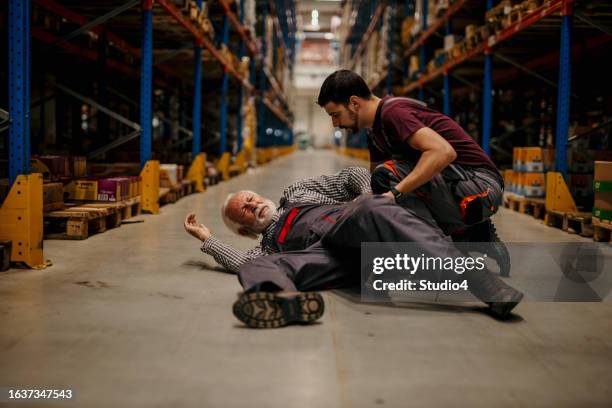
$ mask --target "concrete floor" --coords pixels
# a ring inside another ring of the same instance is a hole
[[[327,311],[320,324],[271,330],[247,330],[231,315],[231,306],[240,287],[235,276],[218,271],[213,260],[199,251],[199,243],[183,231],[183,216],[193,209],[214,234],[242,249],[249,249],[255,241],[233,237],[219,219],[220,206],[228,192],[248,188],[278,200],[283,187],[300,178],[336,171],[345,166],[364,163],[328,152],[300,152],[162,208],[160,216],[141,216],[145,223],[126,225],[82,241],[45,241],[45,254],[55,265],[42,271],[13,270],[0,275],[0,386],[73,388],[76,399],[61,406],[94,407],[348,407],[464,406],[468,407],[515,406],[541,407],[612,406],[612,303],[560,303],[524,302],[515,310],[520,317],[506,323],[493,320],[478,307],[413,304],[396,307],[357,303],[338,293],[325,293]],[[523,241],[564,241],[580,239],[541,225],[531,218],[502,209],[496,221],[503,239]],[[22,403],[18,407],[43,405]]]

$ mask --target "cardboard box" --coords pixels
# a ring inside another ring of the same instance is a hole
[[[121,185],[119,181],[115,179],[111,178],[98,180],[98,189],[97,200],[102,201],[106,201],[115,202],[121,200]]]
[[[514,147],[513,150],[513,170],[517,172],[521,170],[520,168],[521,158],[521,152],[522,148],[520,147]]]
[[[555,149],[551,148],[544,148],[546,149],[542,149],[544,168],[544,172],[553,171],[555,170]]]
[[[75,178],[81,178],[87,176],[87,166],[86,157],[82,156],[73,156],[69,158],[69,166],[70,174]]]
[[[539,147],[521,147],[520,161],[520,165],[521,171],[526,172],[544,172],[543,149]]]
[[[607,211],[612,211],[612,161],[607,162],[601,161],[595,161],[594,180],[594,209],[597,209]]]
[[[160,164],[160,187],[172,187],[178,184],[178,180],[179,174],[178,165],[174,164]]]
[[[545,197],[545,192],[546,182],[544,173],[520,173],[520,194],[529,197]]]
[[[69,161],[67,157],[54,155],[40,155],[32,157],[30,162],[31,172],[38,172],[43,174],[43,178],[52,181],[56,181],[63,177],[70,177]]]
[[[43,211],[46,212],[50,211],[55,210],[63,209],[64,205],[64,187],[62,183],[44,183],[43,186]]]
[[[129,198],[129,195],[130,181],[129,177],[113,177],[106,180],[117,182],[118,190],[117,201],[125,200]]]
[[[84,200],[93,201],[97,200],[98,192],[98,185],[97,180],[74,180],[64,186],[64,195],[66,199],[77,200]]]
[[[516,179],[518,173],[511,169],[508,169],[503,171],[504,179],[505,191],[509,192],[514,193],[517,191],[517,183]]]

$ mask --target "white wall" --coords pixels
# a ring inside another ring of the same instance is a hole
[[[329,147],[333,145],[333,134],[334,130],[331,119],[316,103],[319,91],[322,84],[326,77],[335,71],[338,67],[326,65],[304,64],[296,64],[294,72],[293,107],[295,116],[294,129],[296,133],[301,130],[306,132],[310,135],[311,141],[311,145],[316,148]]]

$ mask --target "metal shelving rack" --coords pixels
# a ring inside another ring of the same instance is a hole
[[[240,103],[245,95],[255,92],[253,84],[255,68],[258,63],[266,68],[268,81],[275,93],[275,100],[264,98],[260,88],[261,106],[282,122],[287,131],[291,129],[292,117],[287,98],[272,74],[262,63],[261,54],[253,35],[243,25],[243,7],[238,7],[238,17],[227,0],[213,0],[223,9],[224,17],[222,44],[229,46],[230,26],[239,36],[239,57],[243,56],[247,50],[251,57],[250,74],[244,78],[214,44],[172,0],[134,0],[126,3],[118,2],[107,2],[102,5],[95,5],[95,11],[102,10],[102,15],[93,19],[85,17],[83,11],[92,5],[72,1],[60,2],[53,0],[9,0],[9,28],[11,41],[9,45],[10,74],[9,87],[10,140],[9,149],[9,169],[11,185],[18,174],[27,174],[29,169],[29,91],[30,35],[39,42],[48,43],[48,49],[57,49],[91,60],[97,60],[98,56],[95,50],[86,49],[70,41],[84,33],[101,34],[101,26],[120,14],[128,12],[134,13],[133,8],[141,6],[141,48],[131,46],[114,28],[104,27],[105,39],[115,47],[136,60],[140,60],[139,69],[125,62],[107,58],[105,62],[107,67],[135,77],[140,75],[140,117],[136,135],[121,141],[126,142],[138,136],[140,142],[140,156],[141,166],[152,157],[152,114],[153,86],[168,87],[185,80],[184,72],[178,72],[166,62],[181,52],[193,48],[194,61],[193,72],[193,113],[191,130],[181,129],[191,140],[193,158],[201,151],[202,73],[202,50],[206,51],[224,69],[221,89],[222,101],[220,112],[220,155],[227,149],[226,139],[228,107],[226,99],[230,77],[240,86]],[[160,10],[175,21],[191,38],[193,46],[179,49],[153,63],[155,19],[159,17]],[[35,4],[81,27],[62,38],[40,29],[30,30],[29,16],[31,4]],[[279,10],[289,13],[295,17],[295,6],[293,1],[271,1],[264,4],[275,13]],[[283,46],[292,42],[288,39],[295,30],[295,19],[292,28],[285,23],[283,32],[276,16],[277,36],[282,37]],[[242,115],[238,114],[238,135],[242,127]],[[122,25],[119,31],[133,33]],[[198,8],[202,8],[202,0],[196,0]],[[259,125],[265,129],[266,124],[262,120]],[[286,55],[293,56],[293,45],[291,51]],[[115,141],[112,147],[119,145]]]
[[[410,95],[424,100],[424,89],[440,86],[442,99],[442,111],[449,115],[451,111],[451,93],[450,76],[473,87],[479,87],[453,72],[470,62],[470,68],[474,69],[474,61],[480,65],[482,85],[482,136],[481,143],[484,150],[490,154],[490,145],[493,105],[492,93],[494,84],[514,78],[519,74],[525,74],[546,82],[557,89],[556,131],[555,138],[556,160],[556,170],[565,175],[567,171],[566,155],[569,125],[570,103],[572,98],[571,85],[571,58],[577,47],[586,48],[596,47],[609,41],[611,36],[603,27],[583,16],[579,17],[581,21],[604,32],[603,37],[593,37],[585,39],[584,44],[571,45],[575,0],[546,0],[536,9],[530,12],[496,34],[491,35],[459,57],[447,61],[432,71],[426,72],[425,67],[428,43],[433,37],[440,37],[439,31],[450,34],[452,21],[458,15],[478,7],[486,6],[487,11],[495,5],[492,0],[488,0],[482,4],[467,0],[455,0],[448,8],[431,26],[427,26],[428,0],[408,0],[401,2],[389,2],[389,6],[406,10],[404,14],[414,13],[416,2],[421,2],[421,32],[404,53],[405,60],[415,53],[419,53],[420,77],[406,85],[393,88],[395,95]],[[520,37],[526,30],[540,27],[544,23],[546,32],[550,35],[555,28],[559,31],[560,45],[557,51],[552,51],[545,55],[536,55],[530,61],[518,62],[506,57],[498,50],[512,39]],[[352,70],[357,52],[362,52],[368,35],[376,24],[375,16],[371,18],[367,27],[360,21],[372,16],[364,7],[364,2],[359,2],[355,12],[356,20],[347,37],[345,45],[350,46],[351,58],[346,67]],[[555,83],[537,73],[538,67],[545,66],[558,65],[559,81]],[[389,85],[392,69],[388,69],[383,78],[369,84],[372,89],[376,89],[384,80]],[[493,72],[493,59],[499,60],[513,67]],[[365,147],[365,139],[362,135],[352,142],[353,147]],[[380,3],[370,2],[370,7],[380,7]],[[484,13],[479,20],[484,23]]]
[[[60,83],[54,84],[53,98],[60,93],[76,100],[111,118],[119,124],[117,128],[130,130],[127,134],[106,140],[111,142],[88,152],[88,157],[95,157],[137,138],[139,142],[138,151],[144,184],[152,184],[153,188],[143,189],[142,206],[155,214],[159,209],[159,162],[153,160],[153,108],[163,102],[155,100],[154,87],[168,91],[177,97],[191,93],[183,91],[186,85],[193,90],[192,129],[185,128],[188,119],[185,114],[175,122],[162,118],[163,122],[186,136],[163,148],[180,147],[191,140],[191,159],[204,171],[204,157],[202,153],[202,114],[207,104],[202,104],[204,75],[203,64],[212,62],[222,68],[220,120],[220,162],[234,154],[238,163],[238,154],[243,148],[241,141],[242,120],[240,107],[237,116],[237,150],[229,152],[227,141],[229,105],[228,96],[230,80],[237,85],[240,93],[238,107],[245,96],[256,95],[255,82],[258,63],[263,73],[263,62],[254,33],[249,32],[243,24],[244,4],[235,12],[228,0],[211,0],[208,4],[218,6],[223,16],[223,31],[220,43],[230,48],[230,26],[238,34],[239,59],[248,51],[251,57],[248,74],[244,75],[234,66],[234,53],[219,49],[214,40],[206,35],[210,30],[199,26],[186,14],[191,4],[186,0],[111,0],[91,3],[72,0],[9,0],[6,18],[8,22],[8,113],[0,108],[0,131],[9,130],[8,154],[9,192],[0,209],[0,239],[13,241],[12,261],[23,262],[32,267],[45,264],[42,250],[43,228],[43,182],[41,174],[30,174],[30,90],[31,38],[36,41],[37,53],[48,59],[61,50],[63,59],[74,56],[97,64],[98,72],[123,74],[114,78],[127,83],[139,77],[139,96],[130,96],[107,86],[106,78],[97,77],[96,87],[140,111],[138,118],[131,120],[91,97],[79,93]],[[267,80],[275,91],[273,101],[262,96],[267,82],[260,82],[260,120],[258,124],[264,135],[271,129],[275,138],[279,133],[291,136],[292,115],[286,96],[270,71]],[[288,50],[285,55],[293,59],[295,43],[290,37],[295,31],[295,4],[293,0],[277,0],[264,3],[273,13],[284,12],[293,23],[275,21],[277,36]],[[50,14],[58,26],[30,26],[32,4]],[[189,51],[193,51],[193,65],[176,63],[170,65],[169,60]],[[286,146],[292,144],[292,137],[263,140],[265,146]],[[41,118],[44,114],[44,102],[50,98],[41,92],[39,103]],[[141,39],[140,47],[131,44],[124,38]],[[158,44],[167,51],[160,56],[156,51]],[[86,45],[91,38],[95,40],[98,48]],[[196,0],[196,7],[201,11],[204,1]],[[244,155],[241,155],[240,170],[244,170]],[[230,160],[225,160],[225,171],[229,172]]]

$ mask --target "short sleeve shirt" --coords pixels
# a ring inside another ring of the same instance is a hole
[[[372,130],[368,136],[368,145],[371,162],[378,162],[400,157],[415,162],[420,158],[421,152],[409,146],[407,139],[417,131],[425,127],[431,128],[447,140],[457,153],[457,157],[453,163],[470,167],[484,167],[498,174],[497,168],[489,157],[473,138],[454,121],[447,116],[422,105],[417,101],[406,98],[395,98],[389,95],[383,98],[379,104]]]

